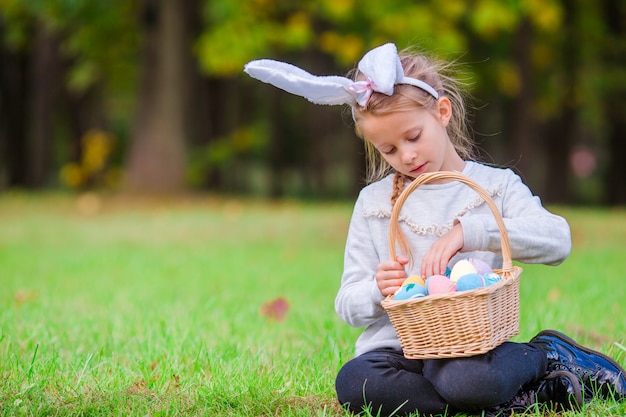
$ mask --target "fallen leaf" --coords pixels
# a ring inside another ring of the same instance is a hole
[[[280,297],[270,301],[266,302],[262,305],[260,313],[263,317],[278,321],[283,321],[288,311],[290,306],[288,301],[284,297]]]

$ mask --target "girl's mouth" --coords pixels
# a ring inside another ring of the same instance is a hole
[[[410,171],[411,174],[418,175],[422,173],[426,170],[426,163],[423,164],[415,168]]]

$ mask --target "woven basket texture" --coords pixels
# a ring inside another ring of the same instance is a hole
[[[456,180],[472,188],[488,205],[498,225],[500,233],[503,263],[502,268],[494,271],[504,278],[494,285],[473,290],[432,295],[421,298],[406,300],[393,300],[393,296],[389,296],[383,300],[382,305],[388,314],[398,336],[405,356],[412,359],[427,359],[465,357],[486,353],[519,333],[519,287],[522,268],[512,265],[510,246],[506,229],[498,208],[485,190],[468,177],[456,172],[441,171],[439,172],[422,174],[411,183],[399,197],[392,211],[389,234],[390,259],[396,259],[396,244],[406,239],[399,225],[399,217],[402,206],[410,194],[421,185],[438,180]]]

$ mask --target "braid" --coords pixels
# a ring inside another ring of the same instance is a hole
[[[391,197],[391,203],[392,209],[395,204],[398,198],[404,189],[406,182],[410,177],[396,171],[393,182],[393,189]]]
[[[395,205],[400,195],[403,191],[406,183],[412,181],[413,178],[398,172],[396,172],[394,177],[393,184],[393,189],[391,198],[392,210]],[[409,258],[409,266],[412,267],[413,263],[413,257],[410,249],[409,244],[404,234],[399,230],[396,243],[400,252]]]

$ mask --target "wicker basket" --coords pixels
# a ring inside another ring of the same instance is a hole
[[[509,240],[504,223],[498,209],[487,192],[469,178],[458,173],[441,171],[433,173],[422,174],[409,185],[399,197],[392,211],[389,234],[390,259],[396,259],[396,244],[399,238],[404,238],[399,225],[399,216],[402,206],[410,194],[422,184],[438,180],[456,180],[465,184],[471,188],[485,200],[494,216],[500,231],[503,263],[502,269],[494,271],[502,275],[503,279],[494,285],[473,290],[432,295],[421,298],[405,300],[395,300],[390,296],[383,300],[382,305],[387,312],[399,338],[405,357],[414,359],[465,357],[484,353],[496,347],[519,332],[519,284],[522,268],[512,265]]]

